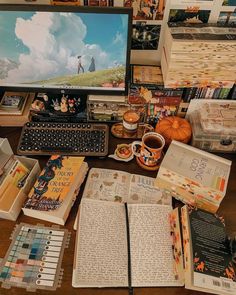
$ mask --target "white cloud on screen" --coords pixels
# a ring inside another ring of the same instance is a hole
[[[123,44],[124,42],[123,35],[119,32],[117,32],[115,38],[114,38],[112,43],[115,44]]]
[[[96,69],[107,67],[111,64],[109,57],[98,45],[88,45],[83,41],[87,33],[85,25],[79,17],[65,13],[58,15],[50,13],[36,12],[31,19],[26,20],[22,18],[18,18],[16,22],[15,33],[16,35],[28,49],[30,53],[21,54],[19,57],[19,68],[8,71],[8,77],[3,81],[10,82],[32,82],[45,79],[49,77],[56,76],[65,75],[65,68],[67,73],[68,74],[76,74],[78,62],[77,56],[81,55],[84,68],[87,70],[90,64],[92,56],[95,57]]]

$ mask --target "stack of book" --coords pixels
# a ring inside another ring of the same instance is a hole
[[[133,106],[139,105],[143,105],[145,109],[146,114],[145,121],[148,123],[155,123],[163,117],[176,114],[182,98],[183,89],[177,88],[165,88],[164,85],[162,73],[160,66],[140,65],[132,65],[131,70],[131,83],[128,98],[128,102]]]
[[[13,115],[21,115],[23,112],[27,98],[29,93],[21,92],[22,93],[9,92],[5,92],[0,102],[0,114]]]
[[[166,29],[165,34],[161,63],[165,87],[204,87],[208,86],[214,88],[218,87],[231,88],[235,82],[236,66],[233,61],[236,59],[236,32],[235,28],[229,27],[220,27],[216,25],[206,24],[197,24],[169,23]]]
[[[232,88],[218,87],[209,87],[205,86],[207,87],[188,87],[184,88],[184,90],[182,98],[184,102],[188,102],[192,99],[227,99],[229,96],[231,89]]]
[[[33,99],[35,94],[34,93],[24,92],[19,92],[5,91],[1,97],[0,95],[0,125],[3,126],[23,126],[28,120],[29,122],[30,109],[31,103]]]

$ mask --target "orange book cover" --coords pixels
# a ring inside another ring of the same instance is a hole
[[[43,211],[52,211],[56,210],[60,207],[67,196],[70,192],[72,186],[79,172],[84,159],[83,157],[77,157],[57,155],[52,155],[48,161],[34,185],[30,192],[28,197],[24,205],[24,209],[25,208]]]

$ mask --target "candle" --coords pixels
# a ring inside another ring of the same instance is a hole
[[[123,126],[125,130],[125,131],[132,132],[136,132],[138,127],[138,123],[140,119],[140,115],[135,111],[133,110],[129,110],[125,112],[123,116]]]

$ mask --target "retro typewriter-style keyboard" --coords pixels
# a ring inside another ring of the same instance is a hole
[[[97,123],[93,124],[83,123],[62,123],[28,122],[23,127],[17,150],[18,155],[48,155],[57,154],[81,156],[100,156],[98,157],[106,156],[108,152],[109,127],[105,124],[101,124]]]

